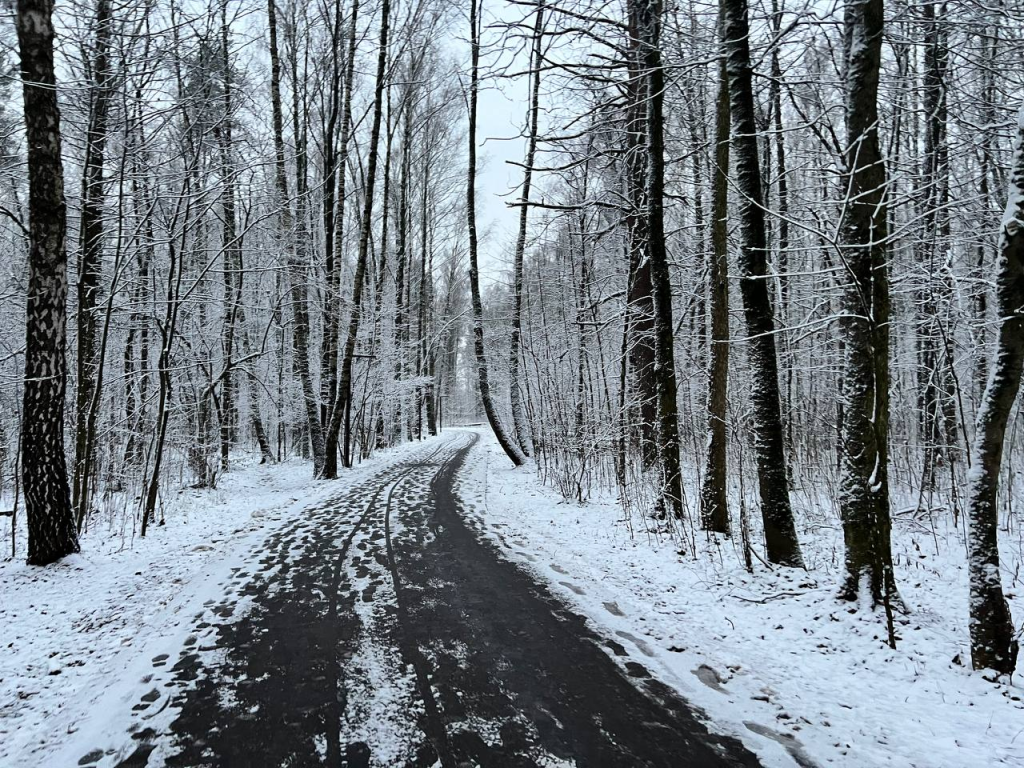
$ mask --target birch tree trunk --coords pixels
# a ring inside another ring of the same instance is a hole
[[[45,565],[80,550],[69,491],[63,430],[67,369],[65,353],[67,313],[66,205],[64,200],[60,124],[54,71],[52,9],[51,0],[18,0],[16,23],[22,73],[28,159],[30,241],[21,463],[28,533],[28,564]]]

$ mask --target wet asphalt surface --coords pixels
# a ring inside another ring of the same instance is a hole
[[[379,766],[552,768],[564,766],[653,767],[756,766],[759,762],[736,740],[711,734],[692,709],[614,641],[600,637],[529,574],[512,563],[464,517],[455,482],[477,435],[456,432],[424,445],[413,458],[393,465],[272,532],[259,552],[224,585],[224,596],[194,617],[193,631],[176,657],[155,656],[152,674],[143,678],[122,745],[99,744],[81,756],[78,765],[259,767],[268,766]]]

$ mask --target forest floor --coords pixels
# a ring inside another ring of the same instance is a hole
[[[897,649],[888,648],[882,615],[835,600],[841,566],[840,534],[805,536],[808,571],[745,571],[735,544],[710,542],[690,532],[668,537],[654,520],[628,519],[613,498],[573,505],[540,483],[533,469],[512,470],[489,432],[458,431],[382,454],[336,482],[312,482],[308,464],[242,468],[225,475],[217,491],[182,490],[165,511],[166,522],[143,541],[118,525],[131,517],[112,514],[85,535],[83,553],[47,570],[0,562],[0,618],[6,645],[0,657],[0,766],[374,765],[646,766],[727,765],[953,768],[1024,764],[1024,689],[989,684],[953,660],[966,658],[966,574],[961,531],[898,521],[893,535],[901,593],[912,611],[897,622]],[[1024,605],[1011,588],[1015,616]]]

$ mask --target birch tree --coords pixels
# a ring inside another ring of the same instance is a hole
[[[54,69],[52,3],[48,0],[19,0],[16,11],[16,23],[23,87],[29,175],[29,269],[21,462],[28,531],[28,564],[46,565],[80,550],[72,507],[64,449],[64,417],[67,365],[65,355],[67,308],[66,206],[64,196],[60,122]]]

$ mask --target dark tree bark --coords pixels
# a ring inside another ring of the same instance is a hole
[[[409,195],[411,164],[412,114],[411,89],[407,87],[402,96],[399,118],[402,125],[402,143],[399,164],[399,190],[398,195],[395,290],[396,312],[394,334],[394,344],[396,352],[395,377],[398,387],[398,405],[394,430],[394,442],[401,442],[406,434],[412,435],[413,416],[409,407],[403,382],[409,380],[409,349],[411,306],[409,295],[412,280],[409,247],[409,226],[410,220]],[[409,82],[415,79],[410,71]]]
[[[755,383],[751,392],[754,416],[755,454],[767,556],[771,562],[801,568],[802,562],[788,491],[788,479],[781,414],[774,318],[767,281],[767,241],[752,85],[747,0],[722,0],[724,24],[723,45],[729,82],[730,104],[737,189],[740,193],[739,214],[741,229],[740,282],[749,348],[749,358]]]
[[[332,419],[331,430],[338,429],[344,419],[343,462],[346,467],[351,467],[353,462],[351,425],[352,409],[352,377],[356,345],[361,318],[364,288],[366,277],[371,234],[374,197],[378,160],[378,149],[384,98],[384,88],[386,77],[388,40],[390,19],[390,0],[383,0],[372,121],[360,233],[354,280],[351,311],[343,353],[337,401],[332,409]],[[324,472],[325,477],[336,477],[336,466],[334,473]]]
[[[251,373],[249,377],[249,401],[250,417],[254,434],[261,453],[261,464],[275,463],[275,458],[267,432],[262,418],[260,405],[259,382],[255,374]],[[239,323],[243,327],[242,334],[242,350],[244,356],[249,357],[252,353],[248,330],[244,328],[244,312],[240,312]]]
[[[1007,204],[1001,225],[996,268],[996,301],[998,328],[994,358],[990,361],[991,372],[978,414],[967,491],[971,655],[973,667],[978,670],[990,669],[1007,676],[1014,671],[1018,650],[1014,626],[1001,585],[998,540],[998,484],[1006,430],[1024,369],[1024,190],[1024,113],[1023,109],[1018,122]]]
[[[428,268],[428,232],[427,205],[430,180],[430,149],[424,153],[424,161],[420,207],[420,233],[421,237],[416,350],[416,375],[420,382],[429,372],[426,325],[428,321],[432,276]],[[418,440],[423,438],[423,409],[425,397],[430,400],[423,384],[417,384],[414,399],[414,407],[416,415],[416,432]]]
[[[520,370],[523,291],[523,268],[528,220],[528,205],[531,193],[533,166],[535,160],[538,130],[539,96],[542,62],[543,16],[543,0],[538,3],[535,17],[531,63],[531,87],[529,113],[529,128],[520,201],[518,232],[515,246],[513,268],[513,305],[511,323],[509,361],[511,415],[516,436],[524,455],[530,456],[529,429],[522,401]]]
[[[774,129],[775,167],[778,216],[776,247],[776,263],[779,284],[778,289],[779,305],[776,309],[780,325],[785,329],[788,324],[790,283],[789,275],[789,183],[786,156],[786,135],[784,129],[781,98],[783,78],[779,54],[779,45],[772,46],[770,95]],[[792,462],[794,420],[793,415],[794,360],[791,348],[786,342],[784,352],[784,384],[782,388],[782,403],[784,416],[785,444]],[[777,38],[782,32],[782,11],[777,0],[772,1],[773,33]]]
[[[21,64],[28,154],[30,243],[21,460],[28,533],[28,564],[45,565],[80,550],[69,491],[63,431],[67,370],[65,353],[67,312],[66,204],[64,199],[60,123],[54,71],[52,9],[51,0],[18,0],[16,22]]]
[[[892,571],[888,477],[889,373],[889,293],[887,275],[888,216],[885,201],[886,175],[879,144],[877,100],[883,27],[883,0],[853,0],[847,4],[845,16],[847,69],[846,97],[848,200],[841,231],[845,281],[841,327],[845,351],[841,470],[839,501],[846,546],[846,579],[840,595],[847,599],[857,599],[862,581],[867,580],[873,603],[884,603],[888,609],[896,595]]]
[[[657,398],[654,293],[647,217],[643,208],[648,158],[644,144],[647,130],[645,122],[646,83],[638,50],[639,38],[634,29],[631,34],[628,64],[630,77],[626,88],[625,157],[623,165],[625,196],[630,203],[626,216],[627,242],[629,265],[624,340],[628,353],[622,364],[628,363],[628,381],[634,401],[630,404],[626,399],[626,387],[622,389],[624,430],[628,429],[631,442],[639,446],[642,467],[646,470],[656,466],[658,453],[656,440],[658,405]],[[626,407],[633,411],[627,416]]]
[[[328,390],[330,394],[326,435],[325,477],[336,477],[341,423],[341,418],[337,417],[334,410],[340,406],[338,372],[340,333],[340,322],[341,270],[340,257],[344,234],[347,197],[347,172],[352,123],[352,97],[354,82],[356,45],[357,37],[356,33],[359,10],[359,0],[353,0],[348,34],[341,130],[339,155],[337,165],[337,201],[333,233],[335,250],[334,263],[336,278],[329,287],[329,295],[334,297],[335,303],[330,309],[328,321],[329,348],[327,358]]]
[[[217,127],[222,179],[222,253],[224,272],[224,323],[222,331],[222,346],[224,358],[224,374],[222,380],[219,411],[220,465],[222,472],[228,470],[230,447],[237,438],[235,426],[237,421],[236,384],[233,368],[236,335],[240,319],[243,275],[241,245],[237,231],[235,169],[233,154],[230,42],[230,29],[227,14],[227,0],[222,0],[221,53],[223,114],[222,123]]]
[[[983,38],[982,47],[981,100],[982,128],[979,139],[980,168],[978,173],[980,200],[984,217],[994,208],[990,177],[993,164],[993,128],[998,120],[995,107],[997,92],[995,75],[999,53],[1000,27],[998,23],[990,28],[986,26],[981,34]],[[987,285],[988,272],[985,268],[992,246],[982,239],[978,244],[976,254],[976,285],[972,298],[975,320],[975,336],[981,340],[978,349],[983,350],[986,346],[989,302]],[[983,395],[988,379],[988,361],[984,353],[976,353],[972,392],[978,396]]]
[[[102,269],[104,228],[103,213],[105,187],[104,170],[108,117],[111,95],[112,70],[109,55],[112,21],[109,0],[97,0],[95,20],[95,46],[91,63],[90,109],[82,183],[82,210],[80,220],[80,251],[78,267],[77,362],[76,432],[72,498],[76,511],[76,524],[80,531],[90,503],[91,491],[92,460],[95,448],[95,404],[102,395],[99,384],[101,360],[98,341],[100,284]]]
[[[674,516],[679,519],[683,516],[674,339],[674,330],[671,283],[664,225],[664,126],[663,109],[665,85],[660,46],[662,7],[660,0],[634,0],[636,32],[640,43],[639,50],[641,66],[647,81],[646,96],[646,132],[647,170],[644,191],[654,304],[655,358],[655,377],[657,385],[659,451],[662,468],[663,496]]]
[[[322,127],[322,200],[321,217],[324,234],[324,254],[325,276],[323,316],[323,335],[321,345],[321,419],[323,424],[329,427],[331,406],[336,396],[337,386],[337,365],[340,324],[340,295],[336,289],[341,265],[336,257],[340,251],[335,242],[337,224],[336,211],[337,182],[339,169],[337,160],[338,148],[337,128],[343,100],[343,70],[340,59],[342,14],[340,0],[335,0],[331,22],[330,50],[330,72],[326,89],[327,115]],[[325,451],[337,450],[336,441],[332,441],[328,427],[325,437]]]
[[[915,299],[917,306],[918,392],[921,438],[923,446],[922,490],[931,490],[936,467],[945,459],[953,460],[956,455],[948,450],[956,440],[954,397],[944,350],[942,322],[952,291],[945,273],[945,250],[949,245],[949,152],[946,138],[948,53],[944,26],[946,22],[944,5],[936,12],[936,3],[922,4],[924,43],[922,89],[924,120],[923,184],[919,202],[921,209],[921,243],[917,246],[919,283]]]
[[[489,381],[484,335],[482,302],[479,281],[478,254],[475,201],[476,167],[476,140],[480,38],[478,0],[470,0],[471,62],[469,105],[467,195],[467,221],[469,244],[469,277],[471,293],[474,346],[480,395],[489,424],[503,450],[516,467],[521,466],[527,461],[522,451],[511,438],[501,423],[493,402]]]
[[[314,476],[322,476],[325,470],[325,446],[318,404],[309,364],[309,318],[308,309],[307,266],[302,259],[293,239],[293,222],[289,197],[283,135],[283,116],[280,91],[281,71],[277,35],[276,0],[268,0],[268,19],[270,34],[272,108],[275,151],[275,183],[279,199],[281,228],[287,241],[288,272],[290,283],[290,295],[294,318],[293,331],[294,358],[293,364],[301,384],[314,466]]]
[[[708,450],[701,492],[701,525],[707,530],[729,534],[730,526],[727,498],[727,401],[729,354],[728,225],[728,190],[730,111],[727,75],[724,58],[719,65],[719,90],[716,103],[715,146],[715,166],[712,173],[711,234],[711,251],[708,267],[708,282],[710,290],[711,340],[709,355],[709,387],[707,397],[707,428]]]

